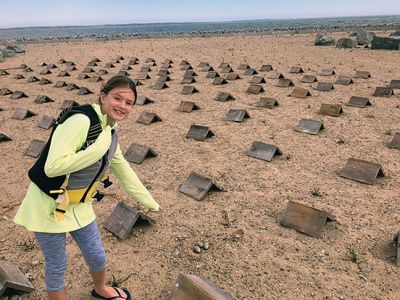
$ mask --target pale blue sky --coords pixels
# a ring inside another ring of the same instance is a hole
[[[31,26],[84,25],[115,24],[161,22],[218,21],[237,20],[268,19],[305,18],[343,16],[396,15],[400,15],[400,0],[282,0],[138,0],[29,0],[13,0],[9,1],[1,1],[1,7],[0,28]]]

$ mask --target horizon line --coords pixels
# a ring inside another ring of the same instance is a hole
[[[347,18],[358,17],[356,18],[377,17],[400,17],[400,15],[396,14],[389,14],[387,15],[352,15],[340,16],[310,17],[288,18],[276,18],[254,19],[240,19],[236,20],[212,21],[176,21],[154,22],[148,22],[126,23],[119,23],[97,24],[75,25],[56,25],[22,26],[4,27],[0,27],[0,30],[25,29],[28,28],[54,28],[77,27],[85,27],[108,26],[118,26],[141,25],[149,25],[172,24],[185,24],[192,23],[190,24],[207,23],[228,23],[248,21],[276,21],[293,20],[324,19]]]

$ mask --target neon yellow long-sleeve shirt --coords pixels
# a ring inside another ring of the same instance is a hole
[[[53,135],[45,167],[46,176],[53,177],[75,172],[91,165],[100,159],[110,146],[111,142],[111,127],[107,125],[107,116],[102,114],[99,104],[92,105],[99,117],[103,130],[95,142],[84,150],[78,151],[85,141],[90,124],[89,118],[82,114],[75,114],[57,127]],[[31,231],[40,232],[57,233],[73,231],[88,225],[96,218],[92,206],[92,201],[69,205],[63,221],[55,221],[53,215],[56,205],[54,200],[39,189],[32,181],[14,219],[15,223],[23,226]],[[144,186],[123,156],[119,144],[111,162],[110,169],[126,192],[142,205],[147,208],[155,211],[159,210],[159,205]]]

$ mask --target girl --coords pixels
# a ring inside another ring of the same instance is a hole
[[[132,109],[137,97],[136,87],[132,80],[125,76],[113,76],[100,91],[99,104],[85,105],[68,109],[60,114],[47,144],[36,163],[29,171],[31,181],[26,195],[13,221],[33,232],[45,257],[46,286],[50,300],[67,300],[64,284],[64,274],[67,266],[66,245],[66,233],[69,232],[80,248],[87,264],[94,284],[92,296],[97,299],[131,299],[130,293],[125,289],[113,288],[105,284],[106,257],[92,207],[93,198],[96,194],[96,187],[101,182],[109,184],[105,173],[108,167],[126,191],[141,204],[152,211],[158,211],[160,207],[140,181],[123,156],[118,143],[115,130],[116,122],[127,118]]]

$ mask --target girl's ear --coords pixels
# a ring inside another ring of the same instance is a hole
[[[106,96],[107,95],[103,92],[100,92],[99,101],[100,99],[100,104],[103,104],[104,100]]]

